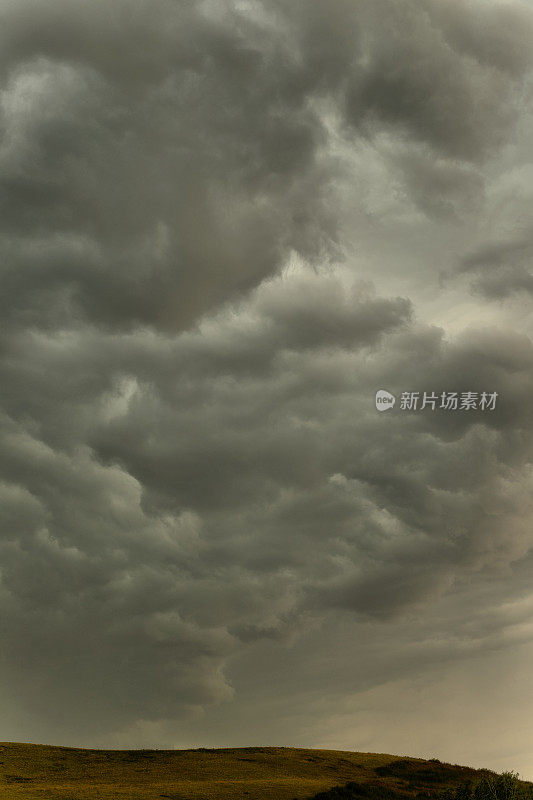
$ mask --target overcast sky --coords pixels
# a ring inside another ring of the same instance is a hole
[[[0,0],[0,423],[0,676],[0,739],[101,747],[170,747],[282,745],[388,752],[516,771],[533,780],[533,467],[533,157],[533,6],[512,0]],[[494,410],[402,410],[398,399],[403,391],[499,393]],[[398,397],[394,410],[376,411],[378,388]]]

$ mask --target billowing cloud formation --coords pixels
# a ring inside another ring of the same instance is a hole
[[[492,300],[504,298],[515,292],[533,293],[533,276],[529,271],[529,267],[533,254],[533,239],[529,237],[524,237],[518,240],[492,243],[465,257],[459,269],[461,273],[477,275],[472,287]]]
[[[336,234],[332,181],[337,169],[327,146],[327,127],[319,105],[325,103],[345,120],[349,136],[373,136],[385,128],[414,137],[447,158],[478,160],[487,150],[500,144],[513,116],[516,81],[528,66],[531,17],[519,8],[482,10],[481,3],[460,11],[457,2],[420,3],[310,2],[238,5],[223,2],[215,11],[209,4],[111,2],[104,8],[92,1],[41,3],[4,4],[1,175],[4,197],[2,209],[3,318],[51,328],[81,317],[112,328],[130,329],[137,324],[180,330],[216,303],[276,272],[291,248],[314,260],[331,251]],[[474,28],[473,13],[484,15],[483,35]]]
[[[419,259],[451,245],[447,268],[483,274],[484,295],[507,298],[517,287],[528,245],[490,245],[485,215],[503,191],[499,147],[516,148],[530,66],[532,13],[522,4],[316,0],[309,2],[52,2],[41,2],[3,3],[1,74],[2,292],[0,515],[2,674],[8,683],[22,739],[34,736],[129,744],[143,725],[170,738],[212,706],[230,709],[260,661],[283,675],[279,649],[322,679],[325,666],[309,657],[309,642],[339,649],[343,679],[322,695],[355,694],[441,663],[499,649],[509,626],[520,644],[529,639],[519,626],[530,549],[533,355],[529,328],[478,324],[455,333],[427,321],[424,279],[434,293],[438,271],[428,258],[418,297],[409,297]],[[392,391],[497,391],[495,411],[376,413],[373,396],[379,387]],[[344,646],[347,630],[354,630],[365,653],[353,668],[354,652]],[[375,289],[386,272],[405,282],[405,291]],[[487,616],[481,613],[488,580],[500,592]],[[510,275],[499,268],[510,254],[521,263]],[[474,604],[470,629],[464,622],[461,601]],[[387,243],[395,258],[381,264]],[[387,629],[391,646],[376,644]],[[407,654],[393,660],[396,644]]]
[[[530,447],[533,348],[528,339],[479,333],[451,346],[437,330],[409,327],[409,307],[404,301],[373,298],[364,285],[350,297],[331,277],[283,278],[260,289],[248,304],[220,314],[196,332],[173,338],[141,334],[110,337],[100,332],[45,336],[29,332],[17,337],[16,359],[3,367],[2,384],[19,389],[4,428],[2,472],[6,537],[2,546],[5,635],[13,661],[26,660],[26,671],[9,677],[33,703],[35,691],[62,706],[85,684],[74,706],[95,725],[112,710],[113,724],[184,711],[231,697],[221,667],[227,657],[258,637],[286,637],[306,618],[347,608],[364,617],[385,619],[438,593],[469,571],[499,570],[528,553],[531,518],[531,477],[525,466]],[[386,381],[391,390],[450,387],[497,390],[506,403],[499,411],[445,416],[395,414],[384,421],[373,408],[373,389]],[[20,637],[21,620],[32,635]]]

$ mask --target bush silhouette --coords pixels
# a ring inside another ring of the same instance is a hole
[[[532,788],[521,783],[517,772],[507,771],[498,775],[487,771],[474,785],[470,780],[458,785],[455,790],[447,790],[443,795],[443,800],[527,800],[533,797]]]
[[[380,784],[368,783],[361,784],[354,782],[350,782],[343,786],[336,786],[331,789],[319,793],[313,796],[312,800],[406,800],[406,795],[388,788]]]
[[[504,772],[498,775],[484,770],[483,776],[477,781],[467,780],[443,791],[428,787],[424,792],[419,791],[415,798],[419,800],[428,797],[438,800],[533,800],[533,786],[524,784],[519,780],[518,773]],[[343,786],[337,786],[315,795],[311,800],[412,800],[413,795],[382,784],[350,782]],[[453,780],[453,771],[448,767],[439,763],[436,767],[436,775],[429,775],[426,769],[414,769],[408,760],[394,762],[390,765],[376,768],[375,772],[381,776],[396,777],[402,776],[412,786],[414,778],[421,783],[434,783],[438,781]]]

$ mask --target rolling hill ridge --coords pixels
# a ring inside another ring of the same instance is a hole
[[[17,743],[1,743],[0,748],[0,800],[179,800],[307,800],[317,794],[349,783],[360,788],[361,796],[374,797],[409,798],[439,797],[445,789],[453,789],[468,780],[475,781],[487,771],[413,758],[384,754],[272,747],[181,750],[95,750]]]

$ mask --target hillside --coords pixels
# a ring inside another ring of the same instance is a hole
[[[151,751],[144,750],[122,751],[89,750],[16,743],[2,743],[0,747],[0,800],[132,800],[281,800],[306,799],[321,791],[353,781],[368,786],[400,792],[406,797],[425,796],[479,775],[478,771],[469,768],[383,754],[267,747],[213,750]]]

